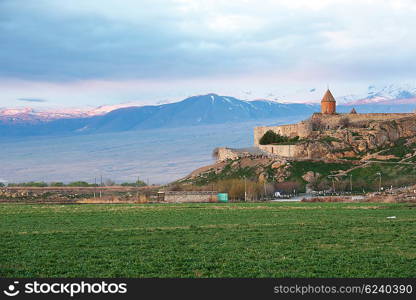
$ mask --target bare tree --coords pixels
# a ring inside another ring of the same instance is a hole
[[[318,118],[314,118],[310,120],[310,122],[312,129],[313,130],[315,131],[322,130],[326,127],[325,126],[322,121],[322,120]]]
[[[216,160],[218,159],[219,152],[219,148],[217,147],[213,149],[212,154],[212,158]]]
[[[104,183],[105,186],[111,186],[115,185],[115,182],[114,181],[110,179],[106,179]]]
[[[338,123],[338,124],[341,128],[345,128],[349,127],[350,123],[350,121],[348,117],[344,117],[340,119]]]

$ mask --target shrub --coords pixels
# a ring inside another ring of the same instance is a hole
[[[91,185],[87,182],[83,181],[74,181],[76,182],[72,182],[67,185],[67,186],[82,187],[87,187]]]
[[[37,182],[32,181],[28,182],[15,184],[9,184],[9,186],[24,187],[47,187],[48,185],[47,183],[42,181],[41,182]]]
[[[128,182],[121,183],[120,185],[123,186],[127,186],[138,187],[147,186],[147,184],[145,182],[138,179],[137,181],[132,183]]]
[[[409,146],[405,145],[406,140],[403,138],[401,138],[396,141],[394,146],[382,152],[383,155],[393,155],[400,158],[403,158],[406,154],[414,152],[413,151],[413,149]]]
[[[299,141],[299,136],[296,136],[292,138],[285,136],[283,136],[271,130],[268,130],[261,138],[259,142],[262,145],[276,144],[289,143],[295,143]]]

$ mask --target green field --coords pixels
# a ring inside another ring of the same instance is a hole
[[[230,204],[194,204],[92,205],[46,205],[0,204],[0,277],[6,277],[416,277],[416,206],[411,204],[341,203],[266,203]],[[397,219],[386,219],[395,215]]]

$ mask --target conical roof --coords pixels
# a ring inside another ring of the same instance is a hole
[[[325,93],[323,97],[321,102],[335,102],[335,99],[329,89],[325,92]]]
[[[352,111],[351,109],[350,114],[357,114],[356,110],[354,109],[356,108],[352,108]]]

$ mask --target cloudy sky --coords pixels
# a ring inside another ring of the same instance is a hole
[[[415,53],[416,49],[416,1],[412,0],[220,0],[46,0],[0,0],[0,107],[25,106],[45,106],[76,107],[133,102],[144,104],[170,102],[192,95],[213,92],[245,99],[264,98],[284,100],[317,100],[328,84],[337,95],[361,92],[370,84],[413,80],[416,69]]]

